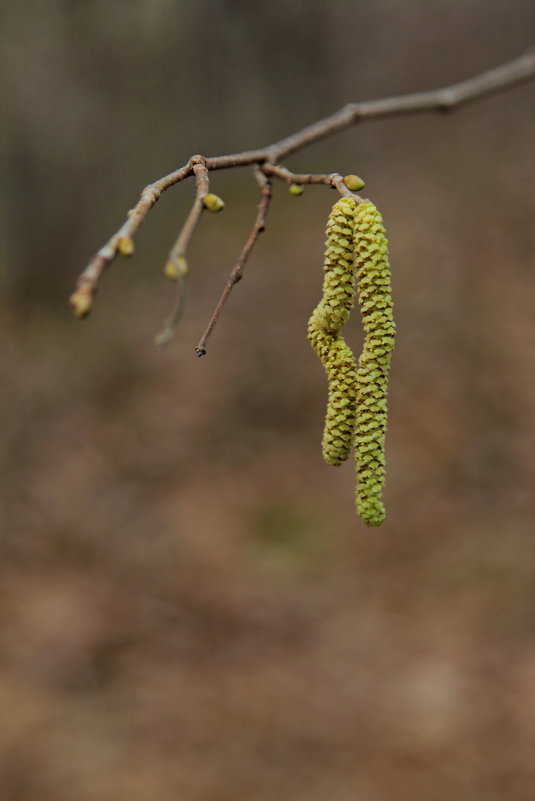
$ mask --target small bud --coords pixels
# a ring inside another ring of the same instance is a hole
[[[203,203],[205,207],[210,211],[215,213],[223,210],[225,204],[223,200],[218,196],[212,193],[208,193],[203,199]]]
[[[365,183],[359,176],[355,175],[347,175],[342,179],[347,188],[351,191],[359,191],[365,187]]]
[[[170,258],[167,262],[164,269],[164,274],[169,280],[176,281],[181,277],[185,277],[189,271],[187,260],[183,255],[177,258]]]
[[[357,203],[354,197],[339,198],[332,208],[327,225],[327,237],[324,267],[323,297],[310,318],[308,326],[308,336],[313,348],[323,364],[328,377],[329,391],[322,446],[324,460],[331,465],[338,466],[348,458],[353,442],[353,431],[355,425],[357,384],[356,363],[352,352],[341,334],[341,328],[347,321],[354,303],[355,287],[355,273],[353,263],[354,244],[352,234]],[[345,229],[350,232],[348,240],[344,234]]]
[[[90,294],[77,291],[70,297],[70,304],[76,317],[80,319],[87,317],[91,310],[92,306],[92,298]]]
[[[303,194],[303,188],[300,184],[291,183],[288,188],[289,193],[295,196],[299,196]]]
[[[122,256],[127,257],[133,255],[135,248],[133,240],[130,237],[124,236],[119,238],[118,245],[118,251]]]

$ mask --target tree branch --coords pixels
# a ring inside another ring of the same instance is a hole
[[[185,257],[186,252],[195,230],[199,222],[204,209],[203,201],[208,193],[209,187],[208,171],[205,163],[205,159],[201,156],[196,156],[191,159],[193,163],[192,169],[196,179],[196,196],[190,212],[170,253],[168,262],[176,269],[177,265],[179,259]]]
[[[335,189],[343,196],[349,196],[354,197],[359,201],[359,197],[349,190],[344,182],[344,177],[338,173],[324,174],[300,174],[294,173],[283,166],[271,163],[267,163],[262,166],[262,171],[266,174],[275,176],[287,182],[289,185],[294,184],[300,185],[307,184],[314,184],[325,185]]]
[[[399,115],[433,111],[438,112],[450,111],[468,102],[477,100],[535,77],[535,49],[531,49],[522,56],[474,77],[450,86],[429,91],[349,104],[333,114],[272,145],[267,149],[269,160],[276,161],[319,140],[351,126],[367,120]]]
[[[259,236],[265,229],[267,215],[272,194],[271,182],[260,168],[255,167],[255,177],[259,185],[261,194],[256,218],[251,232],[244,246],[239,258],[230,274],[224,289],[205,331],[195,350],[199,357],[206,355],[206,344],[220,316],[222,310],[235,284],[239,282],[243,276],[244,269],[250,254]]]
[[[89,313],[100,279],[117,254],[129,257],[134,251],[133,237],[150,210],[165,190],[194,174],[196,165],[202,163],[207,172],[211,171],[255,164],[261,166],[264,176],[269,174],[286,179],[278,166],[278,172],[273,170],[277,162],[291,154],[335,133],[367,120],[415,113],[452,111],[460,106],[521,83],[535,77],[535,49],[498,67],[456,84],[435,90],[357,103],[350,103],[336,112],[265,148],[230,155],[207,158],[194,156],[182,167],[154,182],[144,189],[136,206],[129,211],[127,219],[119,229],[95,255],[80,276],[70,301],[76,315],[82,319]],[[196,348],[200,356],[206,341],[233,286],[241,276],[246,261],[260,230],[254,229],[231,276],[206,332]],[[324,180],[302,180],[303,183],[325,183],[336,186]],[[191,210],[195,221],[189,220],[192,232],[198,218]],[[252,236],[253,242],[247,250]],[[240,277],[232,279],[232,274]]]

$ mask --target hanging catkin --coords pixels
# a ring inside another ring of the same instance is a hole
[[[348,456],[352,445],[356,410],[356,363],[352,352],[339,331],[347,321],[354,303],[355,285],[354,258],[354,218],[358,203],[354,198],[343,197],[334,205],[329,216],[326,231],[327,236],[324,266],[323,296],[310,318],[308,325],[308,337],[316,353],[321,360],[327,373],[329,390],[322,446],[323,457],[329,465],[340,465]]]
[[[387,392],[388,374],[395,335],[392,306],[390,274],[387,243],[381,215],[371,202],[367,201],[357,206],[354,219],[355,262],[358,298],[365,335],[363,350],[358,362],[357,377],[357,411],[355,429],[355,441],[357,472],[356,502],[358,514],[368,526],[378,526],[384,521],[385,513],[382,498],[385,475],[385,457],[384,450],[387,414]]]

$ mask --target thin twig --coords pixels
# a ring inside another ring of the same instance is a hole
[[[243,276],[244,269],[250,254],[257,241],[259,234],[265,231],[266,219],[272,194],[271,182],[262,170],[256,166],[255,171],[255,177],[259,185],[261,194],[256,218],[251,232],[235,265],[230,274],[224,289],[213,313],[209,323],[195,350],[199,357],[206,355],[206,344],[220,316],[222,310],[235,284],[239,282]]]
[[[209,191],[209,182],[208,171],[205,164],[205,159],[201,156],[196,156],[192,158],[193,166],[193,171],[196,181],[196,195],[190,212],[169,254],[166,270],[166,275],[176,281],[176,297],[172,311],[154,340],[155,344],[159,347],[165,347],[171,340],[179,324],[185,307],[187,280],[187,263],[185,259],[187,249],[205,208],[203,202]]]
[[[196,180],[196,196],[190,212],[169,255],[169,261],[175,264],[180,257],[184,257],[194,232],[202,215],[204,208],[203,199],[208,194],[209,188],[209,184],[208,171],[206,165],[206,160],[200,156],[196,156],[191,160],[194,161],[193,170]]]
[[[325,185],[335,189],[344,197],[354,197],[359,203],[364,202],[358,195],[348,189],[344,182],[343,176],[338,173],[324,174],[298,174],[291,171],[285,167],[277,164],[265,163],[261,168],[264,173],[278,177],[290,184],[304,185],[305,184],[314,184]]]
[[[319,140],[366,120],[398,115],[426,112],[442,112],[451,111],[467,103],[497,92],[535,77],[535,49],[530,49],[525,54],[498,67],[456,84],[434,90],[357,103],[348,104],[333,114],[281,140],[268,148],[268,158],[272,161],[276,161]]]
[[[176,279],[176,294],[175,303],[171,313],[159,332],[154,339],[154,344],[161,349],[167,346],[173,337],[177,327],[182,317],[185,306],[187,285],[186,276],[182,275]]]
[[[465,104],[516,85],[535,77],[535,50],[531,49],[523,55],[500,66],[464,81],[435,90],[357,103],[350,103],[334,113],[265,148],[223,156],[208,158],[204,161],[207,171],[257,164],[273,163],[324,138],[364,121],[392,116],[426,112],[444,112],[451,111]],[[78,279],[77,288],[70,301],[79,317],[84,317],[88,313],[101,277],[119,251],[129,255],[133,250],[133,236],[162,192],[193,174],[195,156],[187,164],[146,187],[136,205],[129,213],[127,219],[119,229],[91,260]]]
[[[117,254],[121,241],[132,242],[135,233],[152,207],[158,200],[162,192],[190,175],[193,170],[193,157],[187,164],[155,182],[145,187],[136,206],[129,211],[125,222],[103,247],[96,253],[78,279],[75,293],[71,297],[71,304],[77,313],[81,309],[80,317],[85,317],[91,308],[93,297],[97,290],[100,279]]]

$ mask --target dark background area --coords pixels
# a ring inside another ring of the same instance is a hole
[[[431,115],[371,122],[309,148],[287,161],[296,170],[361,174],[385,219],[390,242],[398,336],[391,381],[385,525],[367,530],[354,513],[354,465],[326,468],[319,451],[326,393],[323,372],[306,339],[306,321],[320,294],[324,225],[335,194],[312,186],[296,199],[278,184],[268,225],[201,361],[193,351],[255,216],[257,191],[249,169],[212,174],[212,189],[226,199],[225,213],[203,219],[191,249],[188,305],[176,339],[165,352],[154,350],[152,339],[172,305],[174,288],[161,276],[166,256],[191,202],[193,185],[184,183],[164,194],[138,234],[135,259],[115,263],[103,281],[94,312],[83,325],[72,319],[67,303],[78,272],[119,224],[144,185],[184,163],[192,153],[215,155],[268,144],[349,102],[437,87],[468,77],[519,55],[533,43],[535,8],[529,0],[378,0],[366,3],[304,1],[110,0],[0,1],[0,249],[1,281],[0,798],[4,801],[272,801],[531,801],[535,784],[535,261],[535,84],[519,87],[448,116]],[[358,349],[360,325],[355,314],[347,333]]]

